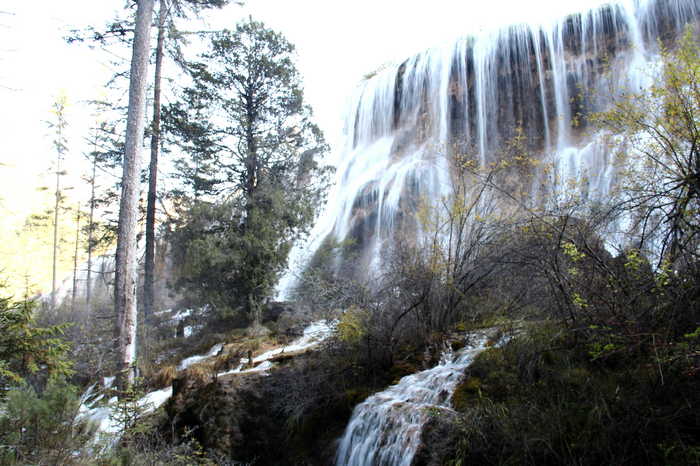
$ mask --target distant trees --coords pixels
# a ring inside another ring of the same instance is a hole
[[[98,191],[101,187],[98,178],[98,172],[106,172],[112,177],[112,172],[116,172],[122,161],[123,144],[116,140],[117,123],[106,121],[105,113],[110,110],[110,104],[104,101],[91,102],[95,106],[94,119],[94,125],[90,130],[90,141],[92,149],[86,156],[91,166],[90,173],[82,178],[90,187],[90,197],[87,203],[88,217],[84,230],[87,235],[85,246],[87,253],[86,294],[86,310],[89,318],[91,310],[93,295],[92,282],[93,276],[92,264],[93,254],[101,247],[113,247],[116,225],[109,221],[98,221],[95,217],[100,211],[102,219],[108,217],[107,206],[115,202],[118,196],[114,187]]]
[[[180,175],[188,185],[187,196],[179,196],[181,216],[176,222],[173,240],[186,257],[183,275],[177,284],[209,302],[222,314],[243,309],[252,322],[258,322],[261,303],[269,297],[286,263],[289,250],[294,241],[308,230],[324,197],[326,179],[329,169],[320,167],[318,161],[327,149],[320,130],[310,121],[311,109],[304,104],[300,77],[294,65],[294,48],[284,37],[252,19],[237,25],[235,31],[224,30],[213,35],[208,51],[201,55],[201,61],[187,64],[194,84],[184,90],[180,101],[168,107],[166,118],[168,129],[187,156],[178,161]],[[211,200],[209,195],[218,193],[222,200]]]

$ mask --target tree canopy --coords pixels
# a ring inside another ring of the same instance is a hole
[[[329,168],[322,168],[318,161],[328,149],[321,132],[311,120],[312,110],[304,104],[300,75],[296,69],[294,47],[281,35],[267,28],[261,23],[249,19],[239,24],[234,31],[224,30],[213,35],[208,50],[188,66],[194,85],[183,90],[182,99],[166,110],[166,125],[186,155],[178,161],[179,173],[189,189],[179,197],[182,216],[177,222],[175,240],[187,258],[179,285],[196,293],[224,312],[243,308],[254,321],[259,304],[270,295],[287,261],[287,255],[295,239],[307,232],[324,197]]]
[[[28,299],[16,302],[7,296],[0,296],[0,382],[5,387],[10,383],[23,383],[28,376],[45,378],[54,375],[69,375],[71,371],[69,362],[64,359],[68,344],[60,336],[67,325],[42,328],[35,325],[35,307],[34,302]],[[0,292],[5,288],[4,283],[0,283]]]

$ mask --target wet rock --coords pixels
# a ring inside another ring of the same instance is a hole
[[[454,427],[455,423],[454,415],[448,411],[443,411],[435,415],[431,416],[423,427],[421,439],[421,444],[414,457],[411,466],[442,466],[455,457]]]
[[[240,424],[241,407],[239,398],[231,383],[224,383],[214,380],[194,383],[185,374],[173,382],[173,395],[165,406],[174,441],[187,437],[194,437],[205,450],[210,450],[217,455],[223,457],[228,457],[244,446],[244,436]]]
[[[295,313],[295,309],[286,302],[272,301],[267,304],[264,308],[262,312],[262,323],[276,323],[282,315],[286,312]]]

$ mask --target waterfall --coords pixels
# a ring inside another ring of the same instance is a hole
[[[486,334],[482,333],[475,336],[472,346],[461,350],[453,355],[446,355],[440,365],[425,371],[403,377],[398,384],[372,396],[356,407],[338,449],[336,456],[336,466],[409,466],[420,444],[421,428],[428,418],[432,408],[449,408],[449,399],[456,388],[465,369],[485,346],[487,339]]]
[[[471,155],[486,163],[497,161],[505,143],[519,131],[528,138],[528,153],[538,155],[541,161],[554,162],[561,185],[572,179],[581,185],[583,199],[603,199],[617,179],[609,151],[592,140],[585,125],[571,126],[571,118],[580,111],[577,96],[582,92],[593,101],[583,112],[603,110],[607,96],[600,90],[628,85],[634,89],[649,87],[653,80],[648,71],[649,60],[659,58],[659,36],[664,46],[672,46],[687,22],[698,23],[700,0],[622,0],[546,23],[524,22],[461,37],[418,54],[360,84],[347,101],[342,147],[335,147],[330,160],[338,168],[325,210],[305,246],[293,250],[290,260],[293,271],[303,268],[302,249],[311,254],[329,236],[337,239],[354,238],[360,247],[360,264],[372,267],[383,240],[390,238],[421,201],[449,193],[450,158],[454,151],[477,151]],[[280,288],[288,290],[294,281],[289,274]]]

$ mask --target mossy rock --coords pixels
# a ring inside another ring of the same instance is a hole
[[[451,343],[451,347],[454,352],[458,351],[466,346],[466,343],[462,340],[455,340]]]
[[[173,429],[178,437],[183,438],[191,432],[195,440],[205,448],[212,449],[217,455],[228,455],[245,445],[244,432],[240,425],[241,405],[236,391],[229,384],[223,384],[212,381],[190,379],[184,382],[183,386],[164,406],[169,420],[165,425]]]
[[[480,378],[476,377],[471,377],[457,387],[451,398],[451,402],[456,411],[463,412],[467,411],[474,401],[480,398],[480,390],[483,384]]]
[[[470,372],[474,373],[478,373],[483,376],[489,373],[493,370],[502,366],[505,364],[504,353],[502,348],[492,346],[484,350],[475,357],[474,361],[470,367]]]

